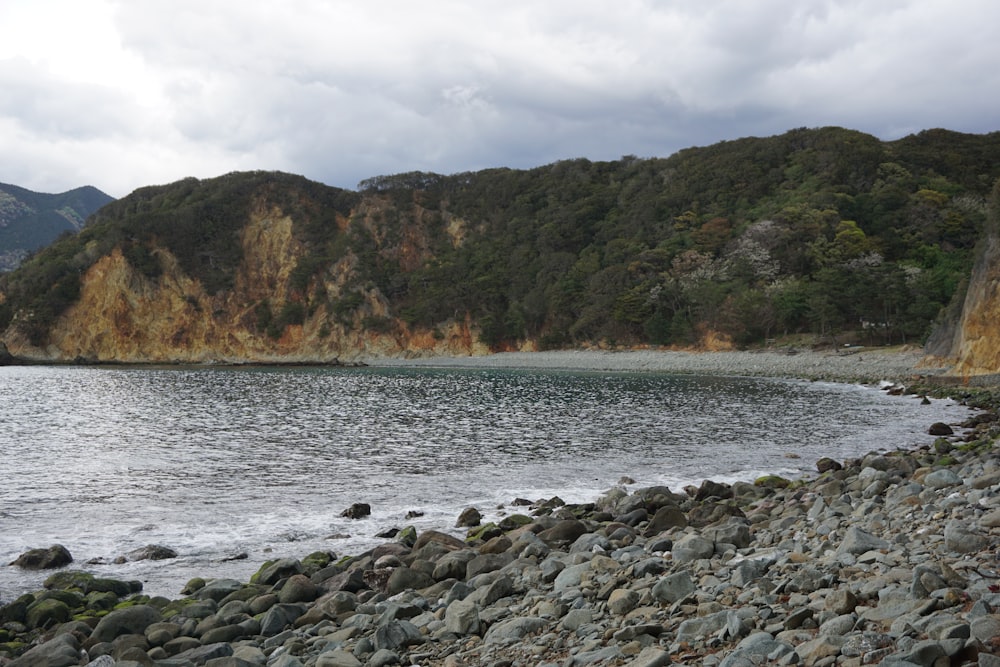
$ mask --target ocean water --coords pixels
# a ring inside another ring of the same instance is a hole
[[[475,506],[492,520],[509,511],[513,500],[559,497],[568,502],[589,502],[628,475],[638,487],[664,483],[675,490],[705,480],[751,480],[763,473],[807,475],[822,455],[840,459],[933,441],[925,432],[932,422],[960,423],[970,410],[945,399],[924,406],[915,397],[892,397],[872,387],[799,381],[636,373],[629,374],[483,369],[3,367],[0,378],[0,603],[39,587],[46,575],[5,566],[27,549],[62,544],[73,554],[76,566],[102,576],[142,580],[146,594],[176,597],[191,576],[248,578],[265,560],[325,550],[341,555],[359,553],[383,541],[376,533],[403,525],[450,530],[463,507]],[[113,564],[116,558],[151,543],[176,549],[178,559]],[[354,502],[370,503],[373,515],[360,521],[340,516]]]

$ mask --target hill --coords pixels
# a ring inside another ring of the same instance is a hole
[[[17,267],[29,253],[53,242],[60,234],[79,231],[88,217],[102,206],[113,201],[112,197],[91,186],[85,186],[59,194],[46,194],[34,192],[14,185],[0,183],[0,271],[9,271]]]
[[[376,355],[480,353],[491,350],[650,345],[718,347],[755,345],[784,334],[809,333],[835,343],[916,343],[925,340],[948,303],[962,298],[986,223],[991,189],[1000,176],[1000,133],[973,136],[935,129],[889,143],[843,128],[797,129],[775,137],[738,139],[659,158],[624,157],[616,161],[568,160],[530,170],[495,169],[447,176],[420,172],[371,178],[349,192],[278,172],[251,172],[144,188],[99,210],[78,235],[62,239],[1,280],[0,330],[12,353],[43,359],[115,361],[333,361]]]

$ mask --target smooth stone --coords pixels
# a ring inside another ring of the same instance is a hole
[[[689,533],[675,542],[671,550],[674,561],[684,563],[702,559],[709,558],[715,553],[715,546],[713,542],[695,533]]]
[[[143,634],[148,627],[163,620],[160,611],[150,605],[137,605],[112,611],[106,616],[101,619],[91,634],[91,642],[108,642],[123,634]]]
[[[923,478],[923,484],[929,488],[940,489],[962,485],[964,480],[952,470],[948,468],[932,471]]]

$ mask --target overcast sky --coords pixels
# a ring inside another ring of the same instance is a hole
[[[567,158],[616,159],[622,155],[667,156],[682,148],[749,136],[771,136],[795,127],[844,126],[891,139],[934,126],[975,133],[1000,130],[1000,3],[995,0],[688,0],[483,0],[1,0],[0,15],[0,180],[43,192],[60,192],[89,183],[118,198],[141,186],[253,169],[290,171],[335,186],[353,188],[365,177],[417,170],[450,173],[500,166],[528,168]]]

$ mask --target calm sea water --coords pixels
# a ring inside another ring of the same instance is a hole
[[[925,431],[934,420],[956,423],[968,417],[968,409],[944,400],[926,404],[859,386],[766,379],[497,370],[369,369],[0,367],[0,557],[7,564],[28,548],[65,544],[78,565],[101,576],[143,580],[146,593],[175,597],[192,576],[248,578],[265,559],[302,556],[317,549],[356,554],[382,541],[374,535],[389,527],[451,528],[459,512],[471,504],[493,519],[515,498],[539,499],[557,495],[569,503],[590,501],[628,475],[640,486],[665,483],[675,489],[704,479],[749,480],[767,471],[791,476],[808,472],[819,457],[844,458],[932,441]],[[1,566],[0,602],[38,587],[44,576]],[[161,544],[179,551],[179,559],[110,565],[117,557],[146,544]],[[339,515],[354,502],[370,503],[370,518],[354,522]],[[424,512],[420,518],[406,519],[408,511]],[[246,560],[225,560],[243,553]]]

